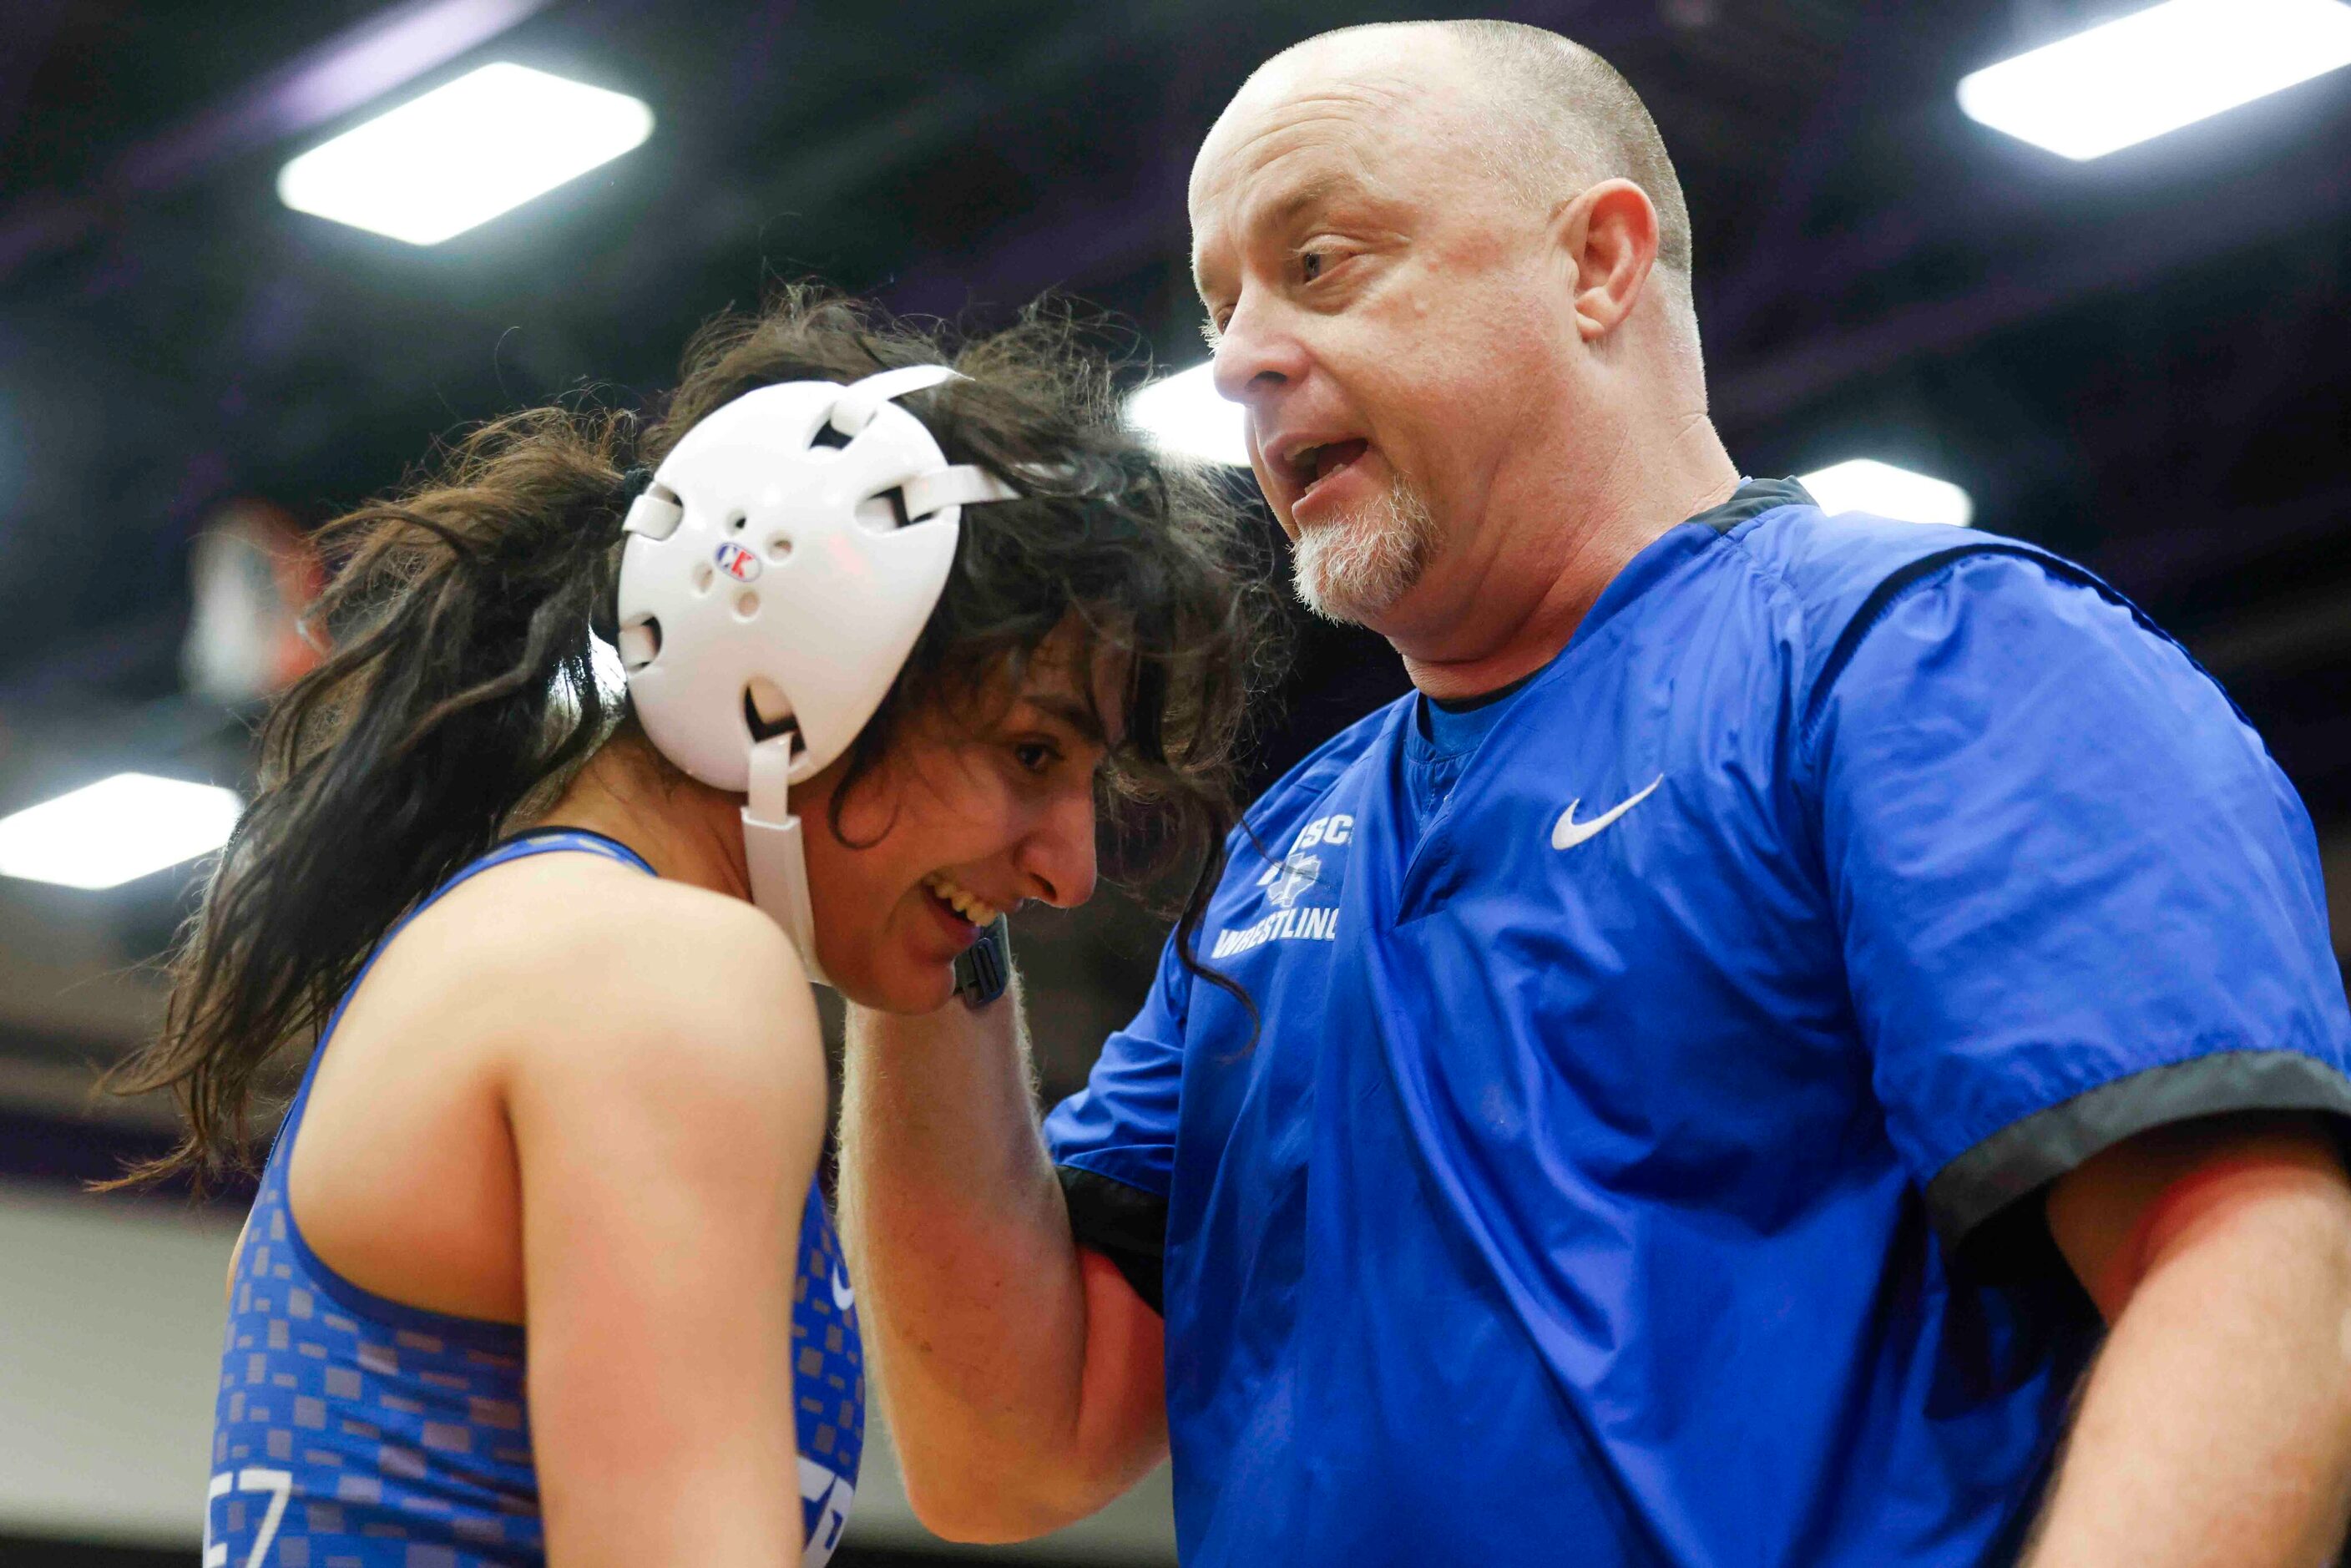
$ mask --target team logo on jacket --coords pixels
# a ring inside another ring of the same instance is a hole
[[[1334,940],[1338,911],[1335,906],[1301,904],[1299,901],[1316,886],[1334,887],[1336,876],[1325,879],[1326,864],[1335,873],[1336,853],[1351,841],[1354,820],[1350,814],[1335,813],[1313,820],[1299,831],[1288,853],[1265,870],[1256,880],[1272,911],[1246,927],[1219,929],[1211,949],[1211,958],[1227,958],[1270,942],[1291,940]]]
[[[1317,883],[1322,863],[1318,855],[1293,853],[1268,871],[1260,880],[1260,885],[1267,886],[1267,898],[1278,910],[1294,907],[1300,894]]]

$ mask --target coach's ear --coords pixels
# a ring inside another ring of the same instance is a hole
[[[1659,224],[1656,208],[1641,186],[1620,177],[1597,183],[1559,206],[1552,221],[1554,238],[1571,269],[1576,322],[1581,336],[1587,343],[1607,336],[1633,311],[1656,262],[1659,241]]]

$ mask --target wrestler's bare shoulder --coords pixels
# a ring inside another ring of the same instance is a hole
[[[551,1039],[576,1051],[582,1037],[696,1036],[716,1045],[747,1034],[816,1038],[815,1012],[804,966],[778,925],[746,901],[652,875],[600,855],[551,852],[510,862],[470,879],[423,913],[389,957],[444,977],[446,996],[480,1025],[514,1041]]]

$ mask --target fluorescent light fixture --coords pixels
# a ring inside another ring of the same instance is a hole
[[[2334,0],[2170,0],[1968,75],[1957,87],[1962,110],[1981,123],[2074,160],[2094,159],[2351,64],[2351,7]]]
[[[654,117],[638,99],[509,63],[492,63],[416,99],[291,160],[278,174],[278,194],[292,208],[422,246],[436,244],[488,220],[637,147],[650,135]]]
[[[237,795],[229,789],[139,773],[121,773],[0,820],[0,874],[93,890],[111,887],[208,852],[226,842],[242,809]]]
[[[1212,364],[1207,363],[1150,383],[1132,394],[1127,406],[1128,419],[1165,453],[1182,457],[1247,466],[1249,462],[1246,434],[1246,413],[1241,405],[1219,397],[1212,382]]]
[[[1799,481],[1827,514],[1858,511],[1910,522],[1966,526],[1973,516],[1972,500],[1960,486],[1865,457],[1846,461],[1799,477]]]

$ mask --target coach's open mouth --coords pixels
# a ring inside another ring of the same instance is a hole
[[[1293,450],[1285,462],[1290,477],[1298,488],[1301,500],[1334,475],[1352,465],[1368,451],[1368,443],[1360,437],[1308,444]]]

